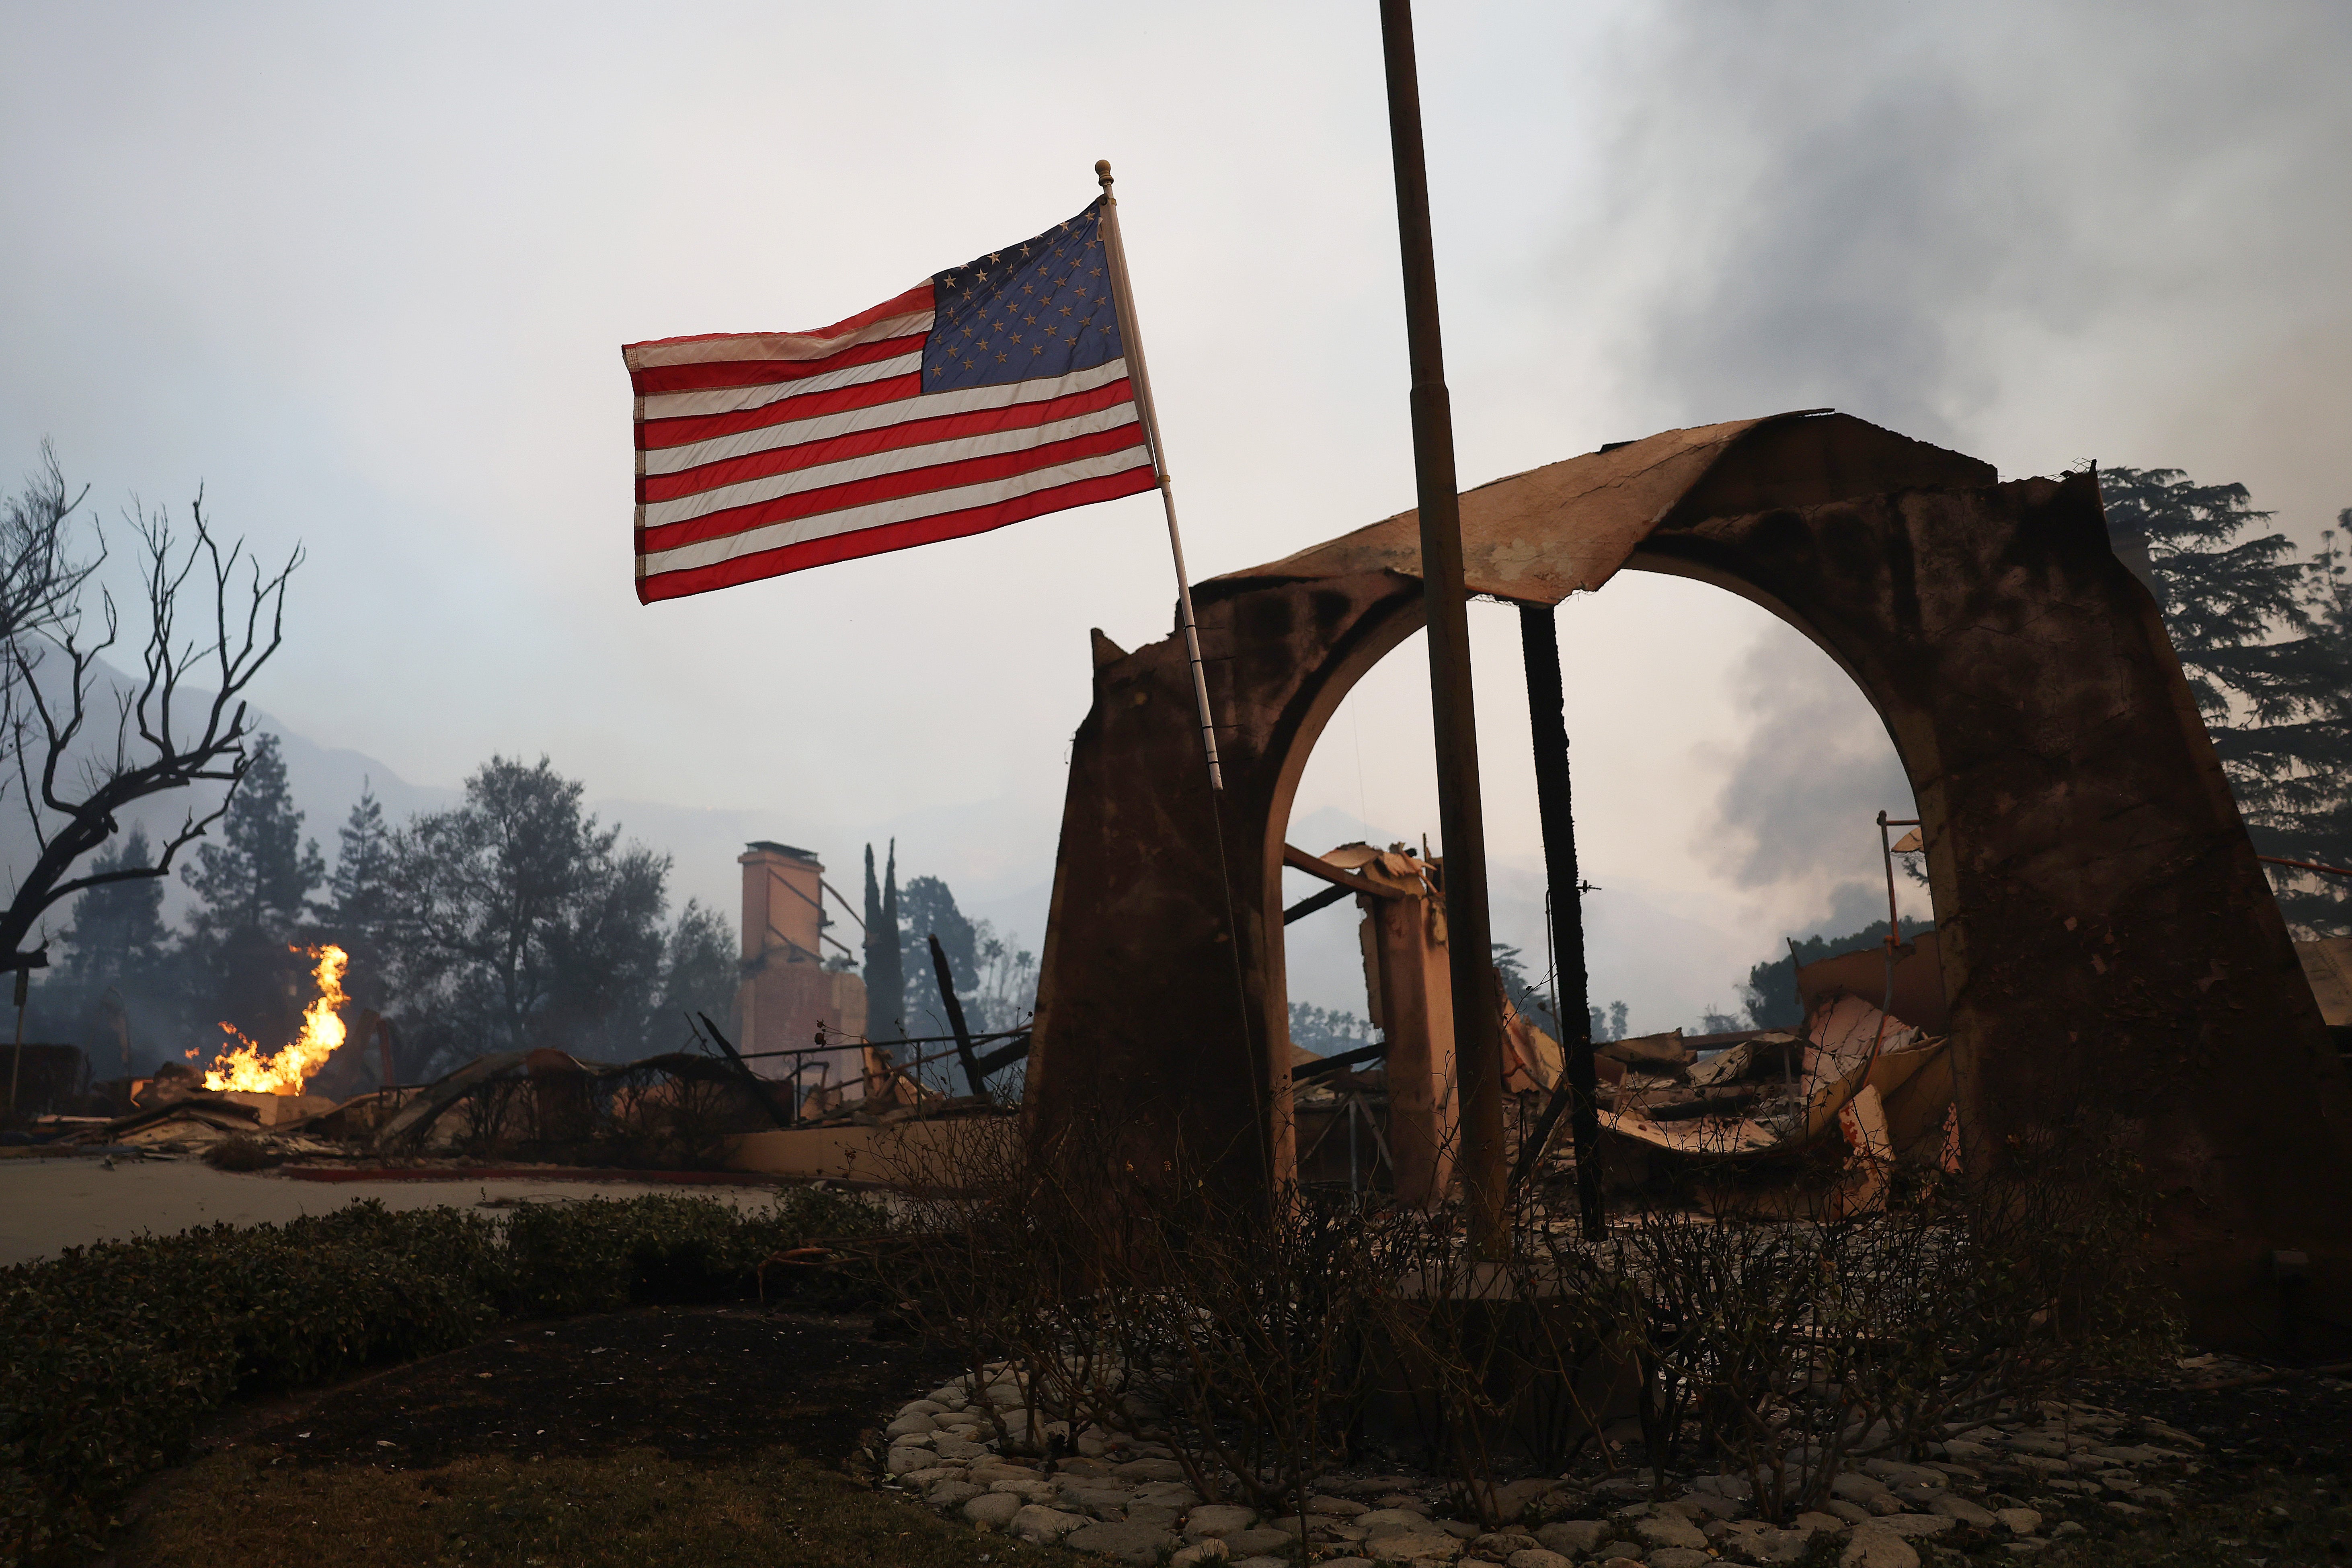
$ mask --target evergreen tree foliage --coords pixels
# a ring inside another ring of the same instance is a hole
[[[329,912],[338,924],[352,930],[373,930],[381,925],[389,910],[390,878],[393,866],[393,831],[371,786],[363,784],[362,795],[338,832],[339,856],[329,883]]]
[[[2352,641],[2347,638],[2352,588],[2334,534],[2325,535],[2319,556],[2304,562],[2283,532],[2255,532],[2273,514],[2253,510],[2243,485],[2198,486],[2178,470],[2115,468],[2100,475],[2109,529],[2118,555],[2148,584],[2259,853],[2342,866],[2352,850],[2345,782],[2352,766]],[[2273,879],[2290,923],[2305,933],[2336,934],[2352,927],[2352,886],[2335,879],[2272,867]]]
[[[1873,922],[1853,934],[1833,937],[1818,934],[1788,943],[1790,951],[1778,959],[1755,964],[1741,989],[1749,1023],[1756,1028],[1800,1030],[1806,1021],[1796,979],[1796,969],[1828,958],[1882,946],[1890,928],[1885,920]],[[1932,924],[1905,917],[1901,922],[1897,939],[1907,942],[1934,928]]]
[[[980,983],[978,931],[958,908],[952,892],[940,878],[915,877],[899,891],[902,918],[901,962],[906,988],[906,1020],[910,1037],[945,1036],[950,1026],[940,992],[928,938],[936,933],[947,959],[959,1000],[972,995]],[[986,1026],[972,1019],[967,1003],[967,1019],[976,1030]]]
[[[2296,765],[2264,781],[2267,790],[2253,826],[2258,848],[2284,858],[2352,868],[2352,563],[2347,563],[2344,541],[2352,534],[2352,508],[2338,513],[2339,531],[2326,531],[2309,567],[2305,603],[2314,639],[2336,676],[2310,705],[2309,717],[2295,727]],[[2315,935],[2352,934],[2352,879],[2274,867],[2269,867],[2289,924]]]
[[[906,994],[900,935],[898,926],[898,892],[895,876],[895,839],[889,845],[887,882],[877,881],[874,852],[869,843],[865,849],[865,913],[864,976],[867,997],[866,1036],[873,1040],[905,1038]]]
[[[300,837],[303,814],[294,806],[278,737],[264,732],[255,738],[243,783],[229,807],[219,844],[203,846],[182,875],[199,900],[187,941],[190,998],[201,1015],[271,1050],[286,1044],[299,1030],[301,1013],[313,995],[312,960],[300,951],[310,894],[325,878],[318,845]],[[208,1046],[230,1044],[225,1037],[214,1037]]]
[[[1331,1056],[1370,1045],[1376,1037],[1367,1019],[1343,1009],[1325,1008],[1303,1002],[1289,1003],[1289,1033],[1292,1045],[1318,1056]]]
[[[198,931],[212,933],[259,932],[278,940],[291,933],[305,916],[310,894],[324,879],[325,868],[315,840],[301,840],[302,813],[294,807],[278,736],[263,732],[256,738],[245,780],[226,818],[222,844],[202,846],[182,877],[204,904],[195,920]]]
[[[1520,947],[1495,942],[1491,946],[1494,967],[1506,994],[1520,1015],[1557,1039],[1560,1034],[1549,994],[1527,975]]]
[[[386,946],[404,1030],[431,1061],[450,1064],[485,1054],[549,1046],[606,1060],[642,1055],[677,945],[663,927],[669,859],[640,847],[619,847],[619,828],[605,828],[582,808],[583,785],[558,774],[544,756],[533,766],[495,756],[467,779],[463,805],[418,816],[394,838]],[[688,952],[709,944],[708,921],[684,940]]]
[[[45,1031],[83,1043],[95,1076],[103,1079],[121,1070],[121,1053],[126,1037],[133,1070],[151,1069],[159,1055],[177,1057],[191,1038],[180,993],[177,955],[162,914],[163,887],[161,878],[101,883],[81,893],[74,905],[72,921],[60,935],[65,961],[35,995]],[[99,874],[152,864],[153,848],[144,826],[134,821],[113,847],[97,854],[89,868]]]
[[[328,939],[341,943],[352,956],[344,988],[359,1006],[383,1010],[389,995],[383,973],[383,935],[391,914],[394,835],[370,784],[363,781],[363,792],[338,832],[339,851],[322,913]]]
[[[736,934],[723,915],[690,898],[666,938],[664,979],[659,1011],[665,1020],[683,1020],[698,1013],[707,1013],[714,1019],[729,1018],[732,1013],[742,968]]]
[[[83,893],[75,905],[72,922],[61,935],[69,953],[68,967],[80,976],[109,985],[155,971],[166,959],[170,935],[161,914],[163,890],[161,879],[144,879],[99,885]],[[144,825],[134,822],[113,849],[98,853],[91,865],[94,871],[106,872],[152,864],[152,846]]]

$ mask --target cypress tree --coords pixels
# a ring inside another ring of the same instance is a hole
[[[865,918],[865,978],[867,994],[867,1036],[875,1041],[904,1037],[905,986],[898,931],[897,891],[895,878],[895,839],[890,844],[887,881],[877,884],[874,857],[870,844],[866,847]]]

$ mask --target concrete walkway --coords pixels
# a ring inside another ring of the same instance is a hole
[[[221,1222],[243,1226],[324,1214],[362,1199],[375,1198],[397,1212],[443,1205],[467,1207],[642,1194],[697,1195],[759,1209],[776,1195],[767,1188],[577,1180],[415,1181],[324,1183],[219,1172],[191,1157],[166,1161],[119,1159],[110,1171],[98,1157],[0,1158],[0,1266],[53,1255],[65,1247],[151,1233],[163,1235]]]

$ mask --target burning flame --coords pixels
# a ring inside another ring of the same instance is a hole
[[[302,1029],[296,1042],[266,1058],[258,1047],[225,1022],[219,1026],[240,1045],[238,1048],[223,1053],[205,1076],[204,1086],[208,1090],[249,1090],[299,1095],[307,1079],[320,1070],[332,1053],[344,1043],[347,1029],[336,1013],[348,1000],[341,983],[350,959],[342,948],[331,944],[303,951],[318,960],[313,974],[320,994],[305,1011]]]

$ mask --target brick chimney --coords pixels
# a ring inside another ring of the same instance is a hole
[[[738,999],[740,1049],[747,1053],[811,1048],[821,1024],[829,1037],[844,1037],[850,1047],[816,1058],[757,1058],[750,1064],[765,1077],[790,1077],[797,1065],[808,1068],[804,1081],[814,1086],[819,1078],[835,1086],[859,1077],[863,1061],[855,1045],[866,1028],[864,982],[855,973],[826,970],[824,961],[829,921],[823,912],[823,864],[813,852],[772,841],[753,841],[738,859],[743,869],[741,925],[743,972]]]

